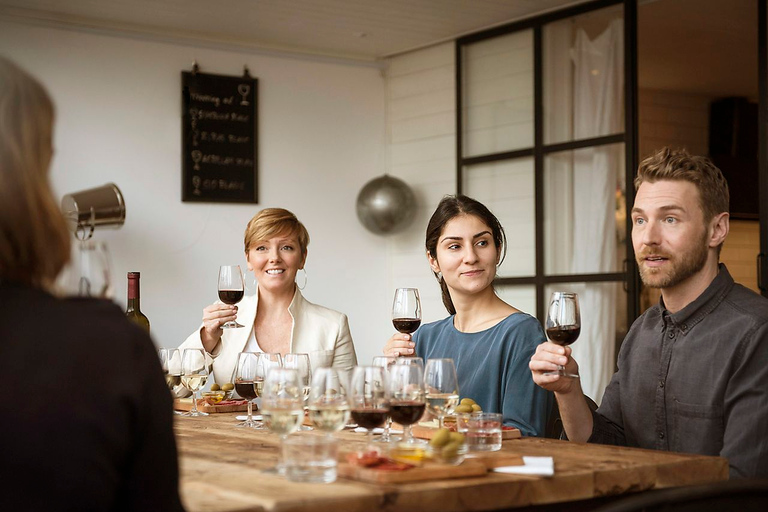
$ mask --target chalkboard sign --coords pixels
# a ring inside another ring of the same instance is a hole
[[[205,74],[198,72],[182,72],[182,202],[193,202],[257,203],[257,140],[256,136],[257,116],[257,80],[247,75],[242,77]]]

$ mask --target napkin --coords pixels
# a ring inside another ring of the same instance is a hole
[[[502,473],[519,474],[535,475],[550,476],[554,476],[554,465],[552,457],[541,457],[523,456],[524,465],[512,466],[505,466],[493,468],[493,471]]]

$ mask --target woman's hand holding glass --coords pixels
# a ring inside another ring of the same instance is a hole
[[[348,383],[344,381],[344,375],[331,368],[319,368],[313,373],[309,403],[309,417],[315,428],[329,434],[342,430],[349,420],[349,403],[347,393]]]

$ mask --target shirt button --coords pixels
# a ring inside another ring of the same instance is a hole
[[[663,380],[660,380],[659,382],[659,386],[660,388],[664,388],[665,384]]]
[[[668,334],[668,336],[671,340],[672,339],[675,337],[675,333],[672,331],[671,330]]]
[[[682,330],[685,330],[683,331],[687,330],[687,324],[683,324],[682,326]]]
[[[663,440],[665,436],[664,432],[660,431],[659,433],[658,431],[658,435],[659,439]]]

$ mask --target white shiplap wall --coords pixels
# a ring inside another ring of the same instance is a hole
[[[388,237],[386,243],[389,265],[388,283],[391,297],[397,287],[418,287],[421,295],[424,323],[434,321],[447,316],[440,298],[439,287],[431,272],[425,256],[424,241],[426,225],[439,200],[445,195],[456,193],[455,94],[455,63],[453,42],[440,45],[395,57],[390,60],[387,79],[388,125],[390,160],[389,173],[403,180],[414,190],[418,205],[414,221],[405,231]]]

